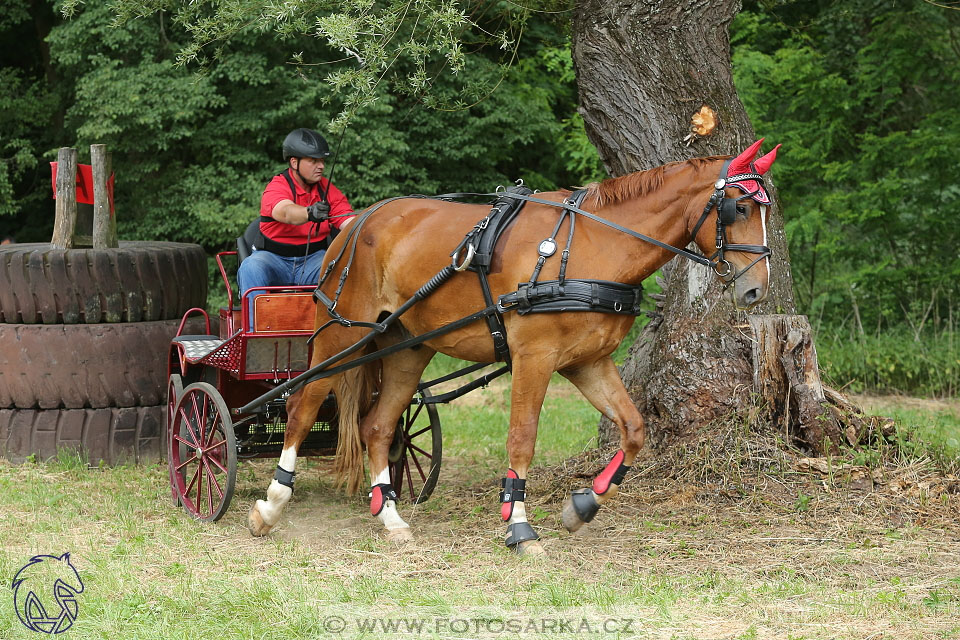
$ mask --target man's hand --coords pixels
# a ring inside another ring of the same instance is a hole
[[[330,207],[328,203],[324,201],[319,201],[307,207],[308,221],[316,223],[327,221],[329,218]]]

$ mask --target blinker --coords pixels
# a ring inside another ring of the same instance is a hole
[[[720,205],[719,210],[720,222],[725,225],[732,224],[735,222],[737,210],[737,200],[732,198],[723,198]]]

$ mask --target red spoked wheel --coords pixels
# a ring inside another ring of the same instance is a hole
[[[429,498],[435,488],[439,475],[442,458],[442,437],[439,417],[435,404],[424,404],[422,400],[430,397],[430,393],[423,389],[400,417],[388,458],[391,483],[401,500],[409,498],[414,504],[423,502]]]
[[[171,489],[172,499],[174,506],[180,506],[180,497],[173,476],[173,465],[169,464],[172,459],[172,445],[173,439],[171,436],[176,407],[183,393],[182,378],[180,374],[171,374],[168,380],[166,403],[166,407],[165,428],[164,433],[167,440],[167,444],[168,476]]]
[[[237,449],[234,431],[228,408],[219,392],[210,384],[202,382],[192,384],[185,388],[177,405],[169,434],[171,478],[180,503],[189,514],[198,519],[213,522],[222,517],[229,505],[235,489],[237,464]]]

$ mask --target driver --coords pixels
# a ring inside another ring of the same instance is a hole
[[[331,155],[327,142],[319,133],[311,129],[299,128],[287,135],[282,146],[283,156],[288,168],[270,181],[263,192],[260,209],[260,224],[261,238],[255,243],[254,250],[240,265],[237,276],[240,292],[247,292],[251,287],[304,285],[314,285],[318,282],[324,253],[329,244],[330,228],[343,229],[354,219],[353,211],[345,195],[324,176],[325,159]]]

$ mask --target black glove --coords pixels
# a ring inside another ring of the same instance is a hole
[[[324,201],[319,201],[307,207],[308,220],[311,222],[318,223],[326,221],[329,219],[330,205]]]

